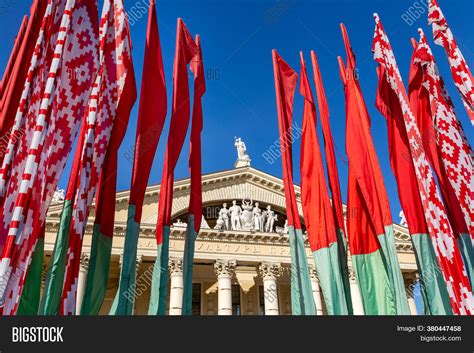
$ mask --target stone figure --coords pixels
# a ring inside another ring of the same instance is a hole
[[[407,227],[407,223],[406,218],[403,211],[404,210],[400,211],[399,215],[400,219],[400,225],[406,227]]]
[[[252,200],[248,200],[244,199],[242,201],[242,208],[243,210],[240,217],[241,221],[241,229],[249,231],[254,230],[254,219],[252,211],[253,209],[253,204]]]
[[[254,228],[256,231],[263,232],[264,230],[264,221],[262,211],[259,207],[259,203],[257,201],[252,211],[252,212],[254,219]]]
[[[176,222],[174,223],[173,224],[174,227],[186,227],[187,225],[187,223],[180,221],[182,220],[178,218]]]
[[[230,213],[231,227],[232,230],[241,230],[241,221],[240,216],[242,212],[242,208],[241,207],[237,205],[237,201],[233,199],[232,203],[234,204],[229,208]]]
[[[284,234],[288,234],[289,233],[288,224],[288,220],[285,220],[283,232]]]
[[[66,193],[64,189],[56,189],[53,195],[51,203],[52,201],[53,205],[55,203],[61,202],[65,200],[65,197]]]
[[[224,230],[225,228],[225,223],[222,217],[220,215],[216,222],[216,225],[214,227],[215,230]]]
[[[241,138],[235,138],[234,146],[236,147],[237,151],[237,160],[235,164],[235,168],[241,167],[250,166],[251,159],[250,158],[247,152],[247,150],[246,146],[244,142]]]
[[[266,218],[265,225],[265,232],[271,233],[272,231],[273,233],[274,223],[276,219],[277,221],[277,216],[273,210],[271,209],[271,205],[269,205],[268,204],[267,209],[265,212],[265,220]]]
[[[230,223],[230,219],[229,214],[230,210],[228,209],[227,208],[227,203],[223,203],[223,208],[220,209],[219,213],[219,217],[223,222],[222,229],[225,230],[230,230],[231,228]]]

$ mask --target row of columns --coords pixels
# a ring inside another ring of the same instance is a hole
[[[232,279],[235,274],[236,260],[217,260],[214,264],[214,270],[217,277],[218,285],[218,315],[232,315]],[[282,274],[282,267],[280,263],[263,262],[259,265],[258,270],[263,282],[265,315],[279,315],[278,285],[277,280]],[[183,279],[183,262],[182,258],[170,258],[169,262],[170,282],[170,300],[169,315],[181,315],[184,286]],[[85,285],[89,262],[89,255],[82,253],[80,261],[80,267],[78,281],[76,307],[76,313],[80,313],[82,301],[84,295]],[[352,302],[354,315],[364,315],[363,303],[355,274],[351,269],[349,275]],[[315,267],[310,265],[309,269],[314,301],[318,315],[323,315],[323,305],[320,287]],[[411,312],[414,316],[417,312],[415,302],[413,296],[408,295],[408,300]],[[137,271],[143,259],[142,255],[138,255],[136,264],[137,266]],[[120,257],[120,265],[122,258]]]

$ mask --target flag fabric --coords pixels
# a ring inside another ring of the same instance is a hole
[[[282,158],[283,178],[284,185],[291,258],[291,290],[292,312],[295,315],[316,315],[315,303],[312,294],[312,289],[309,276],[309,272],[300,219],[297,206],[293,180],[292,147],[292,118],[294,94],[298,78],[297,73],[280,57],[276,50],[272,50],[272,55],[273,63],[278,121],[280,137],[280,146]]]
[[[366,314],[397,314],[406,315],[410,313],[404,284],[396,252],[392,220],[385,186],[370,132],[370,118],[361,91],[356,72],[356,62],[345,27],[341,23],[341,27],[347,55],[347,64],[341,68],[342,79],[345,84],[346,106],[346,149],[349,162],[348,205],[348,221],[349,247],[351,252],[353,265],[359,284]]]
[[[136,100],[136,85],[133,70],[130,70],[124,87],[114,123],[111,137],[99,181],[99,186],[96,197],[95,208],[95,220],[93,228],[91,250],[89,265],[89,269],[86,281],[86,288],[83,301],[81,307],[81,314],[86,315],[96,315],[99,311],[104,298],[108,280],[113,237],[114,231],[116,183],[117,179],[118,150],[125,135],[131,110]]]
[[[38,238],[38,242],[35,248],[33,257],[29,268],[26,277],[18,308],[17,315],[37,315],[39,310],[43,271],[44,248],[45,224],[44,225]]]
[[[4,314],[10,315],[16,313],[27,269],[29,265],[43,225],[48,207],[61,174],[86,106],[96,68],[97,55],[96,32],[93,24],[97,22],[97,3],[83,0],[69,0],[58,5],[57,14],[60,15],[61,21],[55,41],[54,52],[35,124],[33,136],[27,154],[26,161],[12,215],[0,266],[0,296],[4,305]],[[81,70],[81,75],[71,75],[71,70]],[[82,36],[85,42],[76,39]]]
[[[307,75],[305,62],[301,51],[300,53],[301,62],[300,81],[300,93],[304,99],[300,166],[301,176],[301,195],[303,210],[308,237],[319,281],[328,315],[348,315],[348,310],[340,264],[337,233],[326,183],[316,128],[316,110],[313,96]]]
[[[13,124],[9,132],[5,132],[2,138],[1,162],[0,175],[0,208],[0,251],[2,251],[10,222],[21,175],[25,164],[29,146],[31,142],[42,93],[46,84],[48,72],[52,58],[55,43],[50,39],[59,27],[61,16],[54,16],[60,3],[54,3],[49,0],[46,7],[44,2],[40,2],[45,8],[43,18],[38,12],[32,30],[38,33],[27,71]],[[3,148],[5,141],[7,145]]]
[[[332,207],[339,251],[339,260],[348,310],[348,314],[353,314],[347,259],[347,237],[345,229],[345,224],[343,214],[342,202],[338,172],[335,155],[335,148],[329,120],[329,110],[324,87],[317,57],[315,52],[311,51],[312,64],[315,84],[324,142],[327,172],[329,184],[329,188],[331,192],[332,199],[331,206]]]
[[[78,185],[72,215],[64,283],[61,300],[60,315],[75,315],[78,278],[82,243],[90,206],[92,202],[101,172],[104,173],[104,162],[106,154],[110,152],[111,140],[116,142],[112,149],[117,149],[128,123],[128,115],[135,99],[134,94],[135,84],[132,61],[130,36],[127,19],[122,0],[105,0],[103,8],[100,33],[100,65],[99,70],[89,104],[87,116],[87,129],[84,139]],[[112,161],[111,169],[115,168]],[[96,213],[102,212],[96,208]]]
[[[433,27],[433,36],[436,44],[442,46],[445,50],[451,70],[451,73],[455,84],[460,94],[467,112],[472,124],[474,125],[474,82],[472,74],[448,24],[440,8],[437,0],[429,0],[428,15],[428,23]]]
[[[403,120],[403,114],[397,97],[385,77],[386,73],[384,68],[380,67],[377,71],[379,79],[376,100],[376,106],[386,119],[388,134],[389,153],[391,166],[397,182],[399,198],[408,226],[412,241],[421,281],[421,290],[424,301],[423,306],[424,314],[439,315],[446,315],[452,313],[448,294],[434,250],[431,242],[429,230],[425,220],[424,210],[419,191],[414,167],[409,146],[409,141]]]
[[[437,66],[430,48],[423,31],[419,28],[420,38],[413,55],[410,78],[409,93],[410,99],[420,132],[423,138],[423,145],[429,160],[439,182],[440,191],[446,206],[447,214],[459,245],[472,287],[474,280],[474,251],[473,247],[474,225],[474,200],[473,153],[460,122],[457,118],[454,107],[442,79],[439,75]]]
[[[73,203],[75,199],[78,186],[78,177],[80,169],[80,165],[83,146],[87,124],[83,121],[79,135],[66,192],[60,217],[59,225],[53,250],[46,274],[45,284],[40,304],[39,311],[39,315],[55,315],[59,313],[59,310],[64,279],[71,222],[72,217]]]
[[[177,26],[176,51],[173,72],[173,98],[172,113],[160,189],[158,212],[158,218],[156,227],[157,255],[153,271],[151,293],[148,314],[153,315],[164,315],[166,311],[166,301],[168,281],[169,238],[173,197],[174,171],[187,133],[190,117],[190,99],[188,83],[188,75],[187,66],[195,56],[198,51],[197,46],[182,19],[178,19]]]
[[[415,117],[410,108],[409,100],[398,69],[391,46],[378,16],[374,14],[376,24],[372,49],[374,53],[374,59],[386,73],[384,77],[388,82],[398,98],[402,113],[406,131],[409,139],[409,146],[414,166],[421,198],[425,211],[425,217],[435,252],[445,280],[454,314],[472,314],[473,308],[473,302],[471,289],[453,231],[451,227],[443,204],[436,186],[434,178],[427,160],[422,143],[422,138]]]
[[[2,88],[0,108],[0,163],[5,153],[8,142],[8,138],[12,132],[12,129],[20,100],[21,99],[25,81],[28,77],[27,75],[40,30],[47,4],[47,1],[34,0],[30,9],[30,16],[28,21],[23,21],[15,46],[16,48],[13,53],[6,72],[7,76],[4,75],[2,82]]]
[[[21,45],[23,42],[28,23],[28,16],[24,16],[21,23],[17,36],[15,38],[12,50],[9,59],[5,68],[4,73],[2,79],[0,83],[0,115],[3,107],[3,99],[5,90],[8,89],[8,85],[12,84],[12,81],[10,80],[13,68],[18,59],[18,55]]]
[[[167,102],[166,87],[157,18],[155,6],[155,1],[151,1],[149,8],[147,31],[138,116],[133,165],[124,249],[118,291],[110,314],[131,315],[133,311],[133,300],[134,296],[137,247],[144,196],[157,146],[165,123],[167,108]],[[85,293],[85,299],[89,294],[89,289]]]
[[[374,228],[371,217],[351,162],[349,157],[346,215],[348,240],[352,261],[352,265],[358,282],[365,315],[392,314],[396,314],[395,301],[391,288],[380,245],[377,239],[377,234]],[[351,111],[357,111],[356,85],[349,82],[353,80],[353,68],[348,70],[340,57],[338,57],[341,78],[344,84],[346,99],[346,145],[349,133],[362,125],[349,123],[350,116],[359,116]],[[364,134],[359,134],[360,139]]]
[[[191,177],[190,186],[190,198],[183,261],[183,284],[184,282],[183,294],[182,315],[192,315],[192,284],[195,241],[198,235],[201,223],[202,215],[202,184],[201,151],[201,133],[203,126],[202,99],[206,89],[205,84],[204,70],[200,40],[200,36],[196,36],[197,53],[191,62],[190,67],[194,75],[194,93],[190,142],[189,168]]]

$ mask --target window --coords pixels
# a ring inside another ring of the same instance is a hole
[[[259,315],[265,315],[265,307],[264,292],[264,288],[263,286],[259,286],[258,291],[259,289]]]
[[[241,315],[241,311],[240,292],[240,286],[238,285],[232,285],[232,291],[231,289],[232,297],[232,314],[235,315]]]
[[[193,283],[192,288],[192,315],[201,315],[201,283]]]

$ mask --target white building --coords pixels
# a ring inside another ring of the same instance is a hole
[[[291,314],[290,283],[290,252],[288,235],[284,234],[285,212],[285,200],[282,179],[252,168],[248,164],[234,169],[203,175],[203,221],[196,245],[193,286],[193,312],[197,315],[231,314],[236,315]],[[190,188],[190,179],[175,181],[172,217],[174,224],[170,238],[170,259],[169,314],[179,314],[181,309],[182,283],[182,260],[186,227],[182,222],[186,222]],[[240,205],[243,199],[258,202],[261,209],[270,205],[278,217],[274,227],[281,233],[274,232],[270,233],[251,231],[214,230],[222,203],[231,205],[234,199]],[[157,218],[159,185],[154,185],[147,188],[144,204],[137,258],[137,285],[151,277],[143,274],[154,264],[156,253],[155,228]],[[120,270],[120,260],[123,249],[129,193],[124,191],[117,193],[116,202],[115,229],[112,253],[112,261],[106,296],[100,314],[108,314],[117,289]],[[405,227],[394,225],[399,262],[408,288],[414,282],[417,268],[409,234]],[[58,228],[62,202],[51,205],[48,215],[45,240],[45,266],[49,262]],[[78,306],[83,292],[90,250],[92,225],[94,218],[94,207],[92,207],[88,226],[85,234],[78,291]],[[144,290],[136,290],[135,313],[146,315],[150,293],[150,283],[141,283]],[[315,270],[310,268],[313,290],[318,313],[325,314],[324,301],[321,296]],[[351,272],[354,313],[364,314],[355,277]],[[300,198],[300,188],[295,185],[299,212],[304,226]],[[407,290],[412,313],[416,313],[412,290]],[[307,244],[308,264],[314,264],[311,253]]]

